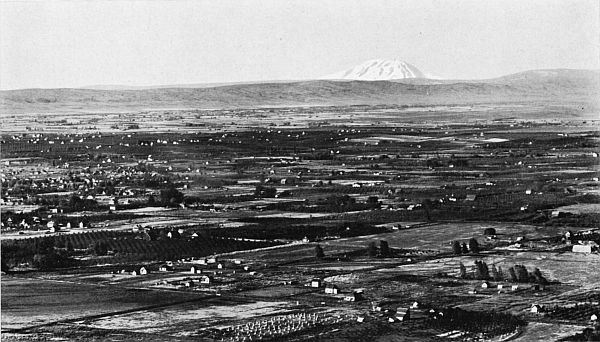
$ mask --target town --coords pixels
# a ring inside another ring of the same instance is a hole
[[[260,340],[369,340],[373,337],[404,336],[409,340],[529,340],[542,334],[567,341],[598,339],[600,238],[599,121],[594,116],[566,117],[543,104],[520,114],[521,106],[506,104],[476,104],[468,106],[308,106],[214,110],[157,110],[123,114],[39,114],[34,122],[18,115],[0,117],[2,128],[1,242],[2,246],[2,334],[10,338],[40,340],[49,336],[60,339],[255,341]]]

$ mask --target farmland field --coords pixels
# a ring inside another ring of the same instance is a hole
[[[179,302],[198,300],[198,296],[181,293],[169,292],[162,292],[133,288],[122,288],[107,286],[99,286],[33,278],[27,278],[3,276],[1,284],[2,288],[2,328],[7,330],[23,328],[65,320],[82,319],[87,316],[103,315],[121,311],[136,310],[145,307],[168,305]]]

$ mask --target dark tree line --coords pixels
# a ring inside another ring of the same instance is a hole
[[[375,242],[370,242],[368,246],[367,247],[367,253],[369,257],[380,257],[384,258],[392,256],[392,251],[389,246],[388,242],[384,240],[380,240],[380,244],[378,249]]]
[[[491,269],[483,260],[476,260],[472,268],[470,274],[462,262],[459,265],[459,277],[465,279],[491,280],[498,281],[502,281],[506,280],[518,283],[535,283],[544,285],[548,284],[548,280],[543,276],[539,268],[536,268],[530,273],[524,265],[515,265],[509,268],[507,276],[504,272],[501,267],[496,268],[496,266],[492,264]]]
[[[452,246],[453,251],[456,255],[472,253],[479,253],[480,251],[480,247],[478,242],[476,238],[471,238],[468,243],[468,247],[467,244],[463,242],[462,244],[458,241],[453,241]]]

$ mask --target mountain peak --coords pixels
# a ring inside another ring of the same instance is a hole
[[[392,60],[374,59],[365,62],[349,69],[344,71],[322,77],[322,79],[355,80],[371,81],[382,80],[412,79],[413,78],[432,78],[434,77],[429,77],[414,66],[404,61],[396,59]]]

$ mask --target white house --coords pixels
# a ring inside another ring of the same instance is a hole
[[[339,288],[335,285],[327,285],[325,288],[325,293],[328,294],[338,294],[339,290]]]
[[[399,321],[405,321],[410,319],[410,308],[397,308],[396,313],[396,319]]]

